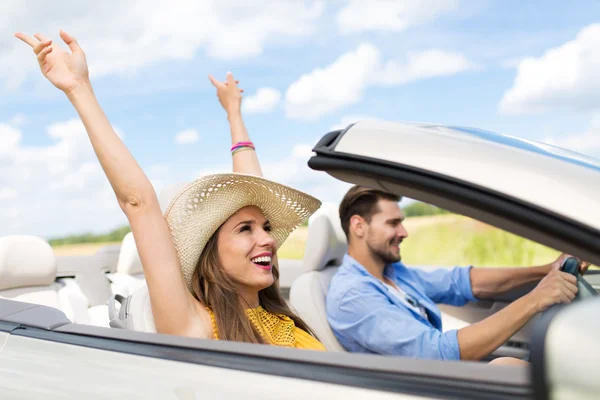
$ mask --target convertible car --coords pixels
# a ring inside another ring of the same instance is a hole
[[[184,338],[156,333],[143,274],[132,236],[128,234],[121,245],[108,247],[89,257],[56,257],[46,241],[32,236],[7,236],[0,239],[0,399],[40,398],[51,399],[157,398],[166,399],[220,398],[269,399],[315,398],[344,399],[599,399],[600,382],[595,376],[600,369],[600,297],[595,297],[600,286],[600,271],[593,269],[578,280],[588,289],[571,305],[552,308],[534,319],[490,357],[513,356],[531,361],[531,367],[499,366],[481,362],[457,362],[347,353],[332,333],[325,316],[324,299],[330,281],[347,247],[336,216],[325,213],[312,218],[303,261],[281,260],[281,292],[312,327],[329,352],[319,352],[241,343]],[[600,163],[596,160],[544,144],[468,128],[424,124],[363,121],[325,135],[316,145],[308,166],[343,181],[376,188],[443,207],[600,265]],[[532,289],[536,283],[490,300],[459,307],[442,306],[445,328],[463,326],[483,319]],[[161,201],[168,202],[168,193],[161,195]]]

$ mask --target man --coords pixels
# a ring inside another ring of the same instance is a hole
[[[576,278],[557,269],[568,255],[564,254],[551,264],[526,268],[467,268],[441,269],[429,272],[405,267],[400,261],[400,243],[409,236],[402,224],[404,216],[398,204],[400,197],[391,194],[367,188],[355,186],[348,191],[341,203],[339,210],[342,227],[348,239],[348,251],[339,270],[332,280],[326,300],[326,305],[329,323],[339,341],[348,351],[444,360],[481,360],[502,345],[535,315],[558,303],[569,303],[577,293]],[[441,313],[435,304],[441,303],[459,306],[482,299],[492,298],[497,294],[542,279],[534,290],[486,319],[461,329],[442,332]],[[588,269],[589,263],[581,263],[582,272]],[[435,243],[431,243],[431,251],[435,251]]]

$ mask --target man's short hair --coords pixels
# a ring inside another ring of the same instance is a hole
[[[379,212],[377,204],[381,199],[398,202],[401,200],[401,196],[378,190],[355,185],[348,191],[340,203],[339,214],[343,230],[348,240],[350,240],[349,230],[350,220],[354,215],[359,215],[370,224],[372,216]]]

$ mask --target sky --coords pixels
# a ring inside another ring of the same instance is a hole
[[[306,166],[312,148],[323,134],[362,119],[407,120],[474,127],[548,143],[600,158],[600,1],[436,0],[351,0],[347,1],[171,0],[80,2],[61,0],[0,1],[0,235],[29,234],[50,238],[86,232],[103,233],[127,223],[76,114],[66,97],[43,78],[31,49],[12,36],[15,32],[42,33],[58,42],[61,28],[75,36],[85,51],[95,92],[109,119],[158,192],[170,184],[189,181],[207,173],[231,171],[229,127],[208,77],[209,72],[221,80],[231,70],[244,90],[243,115],[267,177],[303,190],[334,207],[349,186]]]

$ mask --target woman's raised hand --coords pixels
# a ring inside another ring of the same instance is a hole
[[[210,81],[217,90],[217,96],[220,103],[227,113],[228,114],[235,112],[240,112],[242,98],[241,94],[245,90],[238,88],[237,84],[240,82],[235,80],[232,73],[228,71],[226,79],[223,83],[216,79],[211,75],[209,75]]]
[[[41,34],[35,34],[33,38],[23,33],[16,33],[15,36],[30,46],[33,50],[37,57],[40,68],[44,76],[55,86],[67,94],[71,93],[74,89],[81,85],[89,82],[89,76],[87,64],[84,52],[74,38],[65,32],[61,30],[60,35],[63,41],[68,45],[70,52],[66,51]]]

